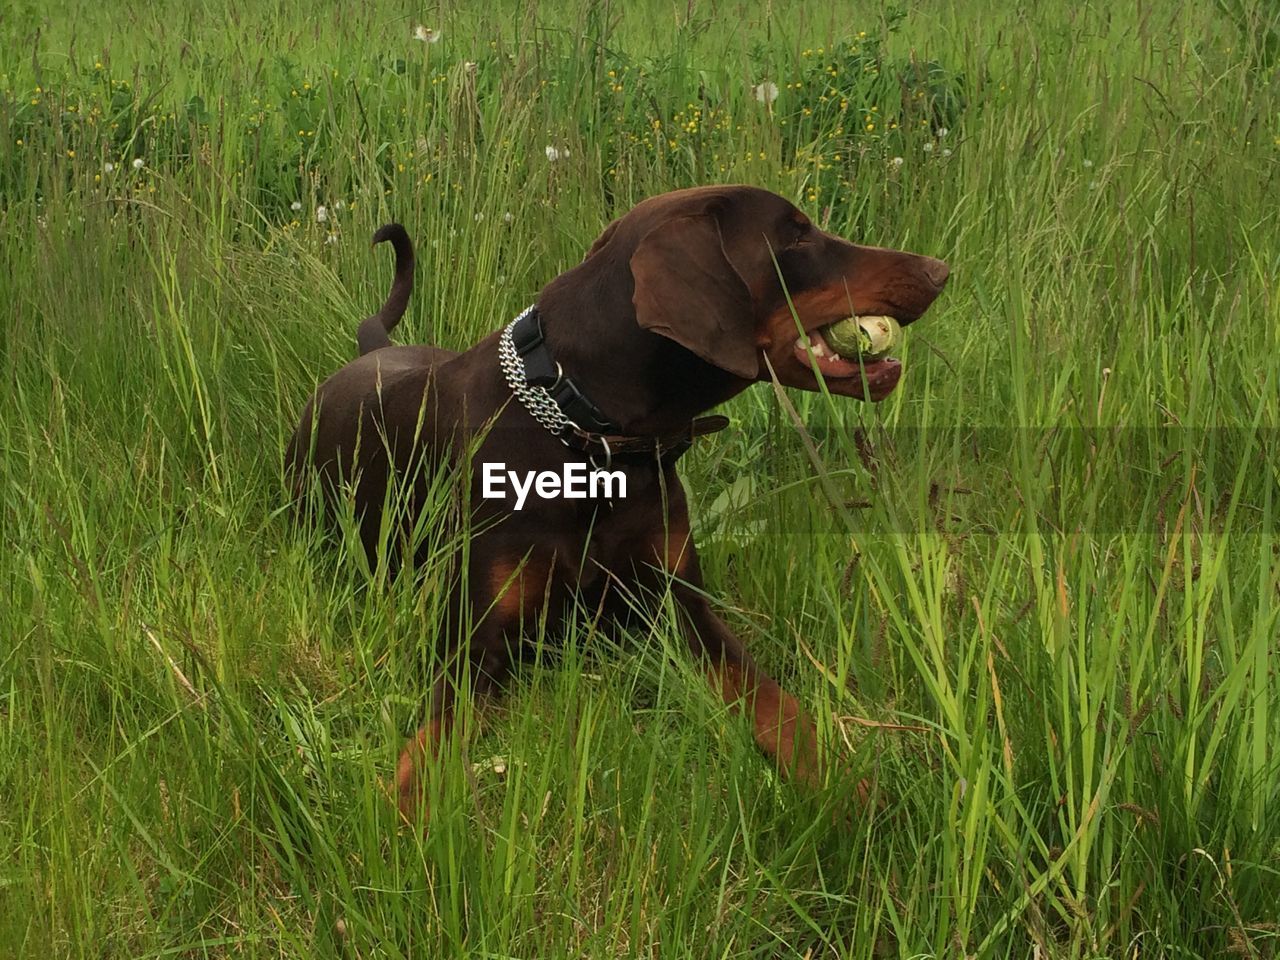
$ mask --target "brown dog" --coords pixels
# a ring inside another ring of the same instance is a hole
[[[401,809],[410,814],[421,800],[419,769],[447,733],[464,673],[479,692],[503,680],[523,633],[544,615],[553,626],[576,595],[591,609],[617,610],[670,585],[689,645],[725,702],[751,716],[756,742],[793,776],[810,781],[818,775],[815,725],[794,699],[761,670],[701,593],[702,579],[675,462],[697,434],[723,426],[723,419],[698,416],[774,372],[781,384],[817,391],[820,375],[831,393],[878,401],[893,391],[902,372],[898,361],[849,362],[828,349],[819,328],[851,315],[889,315],[906,325],[925,312],[947,280],[948,266],[931,257],[855,245],[816,228],[800,210],[778,195],[744,185],[680,190],[646,200],[607,227],[580,264],[550,281],[527,313],[462,354],[427,346],[389,346],[388,333],[403,312],[411,285],[412,251],[401,227],[384,227],[374,239],[391,239],[397,250],[397,280],[386,306],[360,326],[361,356],[320,384],[291,440],[286,463],[297,485],[314,472],[330,493],[345,482],[353,489],[365,550],[376,557],[389,481],[403,482],[403,524],[411,524],[433,473],[450,464],[469,470],[474,532],[466,558],[465,584],[452,587],[449,630],[440,639],[444,663],[471,629],[464,672],[444,672],[435,682],[427,720],[399,759],[398,784]],[[590,460],[626,486],[593,498],[553,498],[553,483],[492,499],[495,461],[511,472],[562,471]]]

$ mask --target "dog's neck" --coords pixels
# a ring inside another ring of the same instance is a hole
[[[628,434],[641,435],[670,433],[684,428],[690,421],[742,391],[750,383],[712,365],[667,338],[642,329],[635,320],[631,284],[619,285],[609,263],[593,258],[547,284],[537,302],[550,352],[583,393]]]

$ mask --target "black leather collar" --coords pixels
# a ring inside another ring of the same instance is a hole
[[[565,375],[558,362],[554,360],[546,343],[538,310],[535,306],[519,319],[512,328],[512,342],[524,365],[525,379],[530,385],[545,388],[570,422],[587,431],[605,434],[621,434],[621,427],[613,421],[579,390],[571,378]]]
[[[582,392],[553,357],[545,340],[540,315],[534,306],[515,322],[511,329],[512,343],[523,364],[525,381],[532,386],[544,388],[570,422],[556,435],[567,447],[589,455],[596,466],[607,467],[612,458],[620,456],[653,458],[672,463],[691,446],[694,438],[723,429],[729,424],[728,418],[717,415],[695,418],[686,427],[676,433],[660,436],[630,436]],[[596,463],[598,457],[604,457],[604,464]]]

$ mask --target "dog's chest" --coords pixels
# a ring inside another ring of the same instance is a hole
[[[577,584],[583,591],[595,588],[610,580],[617,586],[631,586],[637,581],[650,581],[665,569],[673,527],[687,534],[687,521],[682,502],[674,515],[663,509],[662,502],[654,500],[645,502],[618,503],[598,508],[580,529],[587,531],[579,556],[584,558],[577,575]]]

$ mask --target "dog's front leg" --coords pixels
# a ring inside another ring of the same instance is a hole
[[[800,706],[797,700],[757,666],[741,641],[713,610],[706,599],[690,587],[680,583],[673,591],[679,606],[684,633],[692,653],[703,662],[710,685],[734,711],[744,710],[752,722],[754,739],[763,751],[773,757],[784,774],[807,784],[816,785],[821,779],[816,726],[813,719]]]
[[[478,700],[499,689],[511,670],[511,645],[519,643],[525,624],[532,621],[544,599],[551,568],[550,561],[527,557],[515,562],[492,558],[487,550],[476,549],[469,568],[470,622],[475,625],[464,656],[454,656],[434,683],[426,721],[402,751],[397,767],[396,783],[400,812],[412,822],[423,799],[423,767],[438,755],[444,739],[451,734],[454,724],[454,708],[459,696],[469,695]],[[463,602],[458,590],[449,609],[458,610]],[[448,621],[460,629],[459,618],[451,615]]]
[[[425,766],[438,756],[445,741],[454,731],[455,705],[459,696],[469,694],[478,701],[497,689],[509,671],[509,658],[493,651],[473,648],[465,672],[462,668],[447,669],[433,684],[428,711],[428,718],[401,752],[397,766],[396,787],[399,810],[406,821],[413,822],[423,798]],[[425,824],[427,812],[424,808],[423,819]]]
[[[655,576],[669,584],[678,609],[681,629],[692,654],[703,666],[711,686],[734,712],[745,711],[752,722],[754,739],[763,751],[772,756],[786,775],[812,785],[821,781],[816,724],[789,693],[757,666],[740,639],[714,611],[701,591],[703,583],[699,560],[690,532],[686,503],[682,487],[672,471],[664,485],[669,499],[661,515],[661,524],[654,527],[646,542],[636,546],[632,553],[648,560],[648,573],[636,570],[642,583]]]

